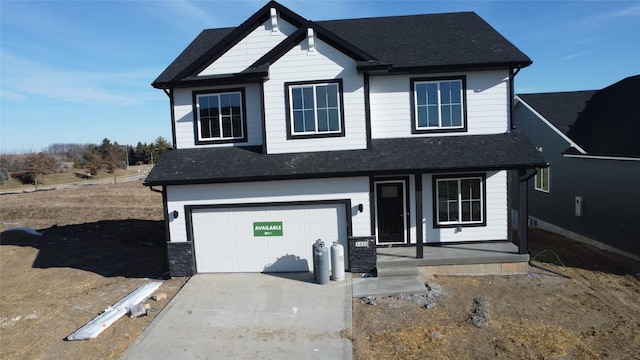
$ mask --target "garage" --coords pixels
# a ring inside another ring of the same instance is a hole
[[[322,239],[329,246],[337,239],[346,248],[348,229],[345,202],[323,202],[310,204],[254,206],[199,207],[191,209],[191,225],[197,273],[234,272],[286,272],[313,271],[312,245],[318,239]]]

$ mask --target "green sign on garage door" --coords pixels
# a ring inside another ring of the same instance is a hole
[[[254,236],[283,236],[283,231],[282,222],[253,222],[253,230]]]

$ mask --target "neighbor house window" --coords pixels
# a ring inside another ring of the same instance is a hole
[[[537,168],[536,170],[535,181],[535,190],[537,190],[545,192],[549,192],[549,168]]]
[[[434,191],[435,195],[435,218],[437,226],[452,226],[465,225],[484,224],[485,218],[485,195],[484,176],[472,176],[460,178],[436,178]]]
[[[327,82],[299,83],[291,83],[287,84],[287,91],[289,130],[289,135],[294,137],[301,136],[339,136],[343,134],[343,121],[341,83],[340,81],[331,81]]]
[[[449,131],[463,131],[466,129],[465,92],[465,84],[464,77],[460,79],[440,79],[436,80],[422,79],[414,79],[411,81],[413,98],[413,119],[412,128],[414,132]]]
[[[194,100],[196,119],[196,132],[198,143],[227,142],[232,142],[242,140],[246,140],[245,127],[244,94],[244,90],[236,90],[218,92],[194,93]]]

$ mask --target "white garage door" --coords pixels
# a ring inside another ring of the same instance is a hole
[[[192,213],[193,236],[197,273],[224,272],[280,272],[313,271],[312,245],[318,239],[322,239],[329,248],[334,241],[338,241],[346,248],[347,230],[345,208],[344,204],[323,204],[321,205],[249,207],[194,209]]]

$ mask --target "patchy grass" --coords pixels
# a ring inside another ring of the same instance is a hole
[[[76,169],[70,168],[61,173],[45,175],[44,180],[38,176],[39,188],[44,189],[49,189],[60,185],[81,184],[89,183],[93,181],[103,181],[113,180],[113,174],[101,170],[96,176],[87,176],[89,170],[83,169]],[[120,169],[116,172],[116,178],[120,179],[138,175],[144,175],[148,173],[152,167],[151,165],[142,165],[138,166],[130,166],[128,170]],[[23,190],[35,190],[34,184],[23,184],[19,181],[11,177],[6,181],[4,185],[0,186],[0,192],[4,191]]]

